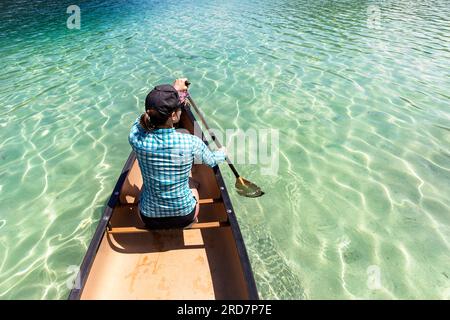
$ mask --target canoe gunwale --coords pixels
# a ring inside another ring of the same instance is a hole
[[[247,285],[248,296],[249,300],[259,300],[257,288],[246,247],[243,238],[233,207],[221,173],[218,166],[214,168],[214,172],[218,183],[225,208],[227,213],[228,219],[232,233],[236,243],[236,247],[239,257],[244,275],[245,281]]]

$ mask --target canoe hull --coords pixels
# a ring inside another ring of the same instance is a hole
[[[81,266],[77,281],[78,287],[71,290],[70,299],[259,299],[250,263],[238,223],[221,173],[218,167],[212,169],[204,165],[193,165],[193,178],[199,182],[200,204],[199,229],[181,229],[150,231],[144,230],[137,211],[137,203],[142,181],[134,152],[132,152],[127,160],[98,226]],[[182,126],[192,133],[196,124],[194,115],[187,109],[182,116]],[[131,227],[137,230],[128,231]],[[108,225],[112,228],[108,232]]]

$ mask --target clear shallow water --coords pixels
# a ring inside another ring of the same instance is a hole
[[[106,200],[130,150],[127,140],[130,125],[142,109],[145,94],[157,83],[166,82],[177,76],[186,75],[193,81],[192,94],[216,128],[277,128],[280,133],[280,162],[277,176],[264,176],[256,165],[238,165],[242,175],[260,184],[268,194],[257,200],[238,197],[231,192],[253,265],[260,294],[262,298],[345,298],[450,298],[450,42],[450,1],[285,1],[254,0],[243,3],[236,1],[184,1],[181,8],[173,1],[78,1],[82,14],[80,31],[66,29],[68,1],[0,2],[0,221],[0,299],[66,298],[72,265],[80,264]],[[232,175],[224,168],[227,182],[233,183]]]

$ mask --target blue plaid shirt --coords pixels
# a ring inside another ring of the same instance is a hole
[[[136,154],[139,166],[142,172],[143,184],[139,202],[139,207],[142,214],[149,217],[163,217],[182,216],[191,213],[196,205],[196,201],[189,187],[188,179],[193,163],[203,163],[213,167],[226,158],[222,151],[211,152],[203,141],[194,135],[178,132],[173,128],[156,129],[148,132],[139,124],[140,116],[133,125],[129,135],[129,142]]]

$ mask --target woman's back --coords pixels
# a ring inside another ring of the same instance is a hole
[[[178,132],[173,128],[161,128],[148,131],[141,126],[138,118],[132,127],[129,137],[129,141],[136,154],[143,178],[143,190],[140,197],[140,209],[142,214],[149,217],[164,217],[181,216],[189,214],[195,206],[196,201],[189,188],[189,175],[193,162],[204,163],[212,167],[224,159],[224,154],[220,152],[212,153],[198,137],[188,134]]]

